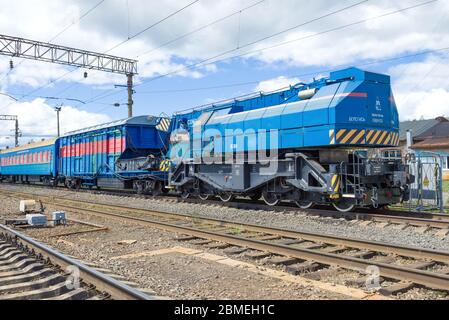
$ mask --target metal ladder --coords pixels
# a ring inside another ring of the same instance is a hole
[[[351,162],[344,164],[343,163],[340,165],[341,169],[342,183],[342,190],[343,194],[351,194],[355,196],[361,189],[361,183],[360,178],[362,163],[360,157],[355,154],[352,154],[353,159]]]

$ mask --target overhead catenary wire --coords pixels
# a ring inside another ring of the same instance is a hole
[[[139,84],[136,84],[135,87],[170,75],[179,73],[196,67],[206,62],[217,58],[233,52],[256,43],[264,41],[277,36],[284,33],[301,27],[323,19],[328,17],[345,11],[370,1],[371,0],[363,0],[353,4],[349,5],[339,9],[320,16],[310,20],[306,21],[294,26],[264,37],[255,41],[243,45],[237,44],[237,46],[231,49],[214,56],[201,61],[197,63],[192,64],[168,73],[154,77],[149,80]],[[120,91],[109,94],[112,90],[93,97],[87,102],[94,102],[110,96],[119,93]],[[432,0],[437,1],[439,0]]]
[[[333,72],[342,68],[353,66],[356,67],[363,67],[371,65],[386,63],[406,59],[415,58],[420,56],[449,51],[449,46],[444,47],[431,50],[426,50],[411,54],[382,59],[378,59],[358,64],[343,64],[337,65],[332,68],[322,69],[300,74],[287,75],[286,77],[297,77],[299,78],[308,76],[312,76],[317,74]],[[196,91],[219,89],[230,87],[234,87],[257,84],[265,79],[261,79],[259,80],[226,84],[222,85],[192,88],[187,88],[166,90],[142,91],[135,94],[159,94]],[[35,95],[30,95],[30,97],[57,100],[55,99],[61,100],[78,101],[82,100],[74,97],[61,97],[55,96],[51,97]],[[96,102],[96,104],[104,105],[108,107],[113,106],[113,104],[109,103]],[[13,96],[20,97],[20,94],[13,93]],[[87,104],[92,103],[87,101],[83,101],[83,104]],[[105,108],[100,111],[106,110],[108,108]]]
[[[430,1],[416,5],[419,6],[424,5],[432,2],[439,1],[437,0],[433,0],[435,1]],[[430,51],[426,51],[426,53],[434,52],[438,50],[428,50]],[[402,11],[410,9],[411,8],[404,8],[400,10],[397,11]],[[351,26],[357,23],[361,23],[360,22],[356,22],[349,25]],[[229,57],[225,59],[222,60],[231,59],[235,57],[233,57]],[[261,49],[257,49],[260,50],[267,50],[267,48],[263,48]],[[381,16],[389,15],[393,13],[388,13],[384,15]],[[286,43],[282,43],[275,46],[283,45]],[[441,48],[443,49],[438,49],[441,50],[447,50],[447,48]],[[372,62],[369,64],[380,63],[378,62]],[[243,55],[246,55],[251,53],[244,53]],[[211,62],[211,63],[215,63],[218,61],[213,61],[215,62]],[[397,58],[392,58],[392,60],[395,59],[399,59]],[[410,57],[416,55],[409,55]],[[77,69],[70,71],[72,72],[76,70]],[[298,41],[298,39],[297,39],[293,41]],[[332,30],[331,31],[335,31],[335,30],[336,29]],[[374,18],[379,18],[380,17],[376,17]],[[326,31],[326,32],[330,32],[330,31]],[[373,18],[369,18],[372,19],[374,19]],[[241,56],[243,56],[242,55],[238,55]],[[325,71],[320,71],[323,72]],[[257,82],[252,82],[255,83]]]
[[[382,18],[427,5],[438,1],[440,0],[430,0],[403,8],[388,12],[375,16],[363,19],[347,24],[322,31],[303,37],[283,42],[273,45],[248,52],[217,60],[216,59],[238,50],[244,47],[258,43],[258,41],[263,41],[269,38],[270,36],[265,37],[247,44],[240,46],[240,48],[234,48],[205,59],[196,63],[191,64],[170,72],[150,78],[151,79],[136,84],[135,87],[141,86],[150,82],[176,74],[193,69],[235,58],[258,52],[260,52],[291,43],[297,41],[314,38],[328,33],[340,30],[373,20]],[[123,91],[115,91],[117,92],[104,93],[93,98],[87,101],[87,103],[95,102],[117,94]],[[319,17],[300,24],[305,25],[319,20]],[[325,17],[329,17],[332,13],[329,13],[321,17],[321,19]],[[335,14],[340,12],[345,8],[335,11]],[[283,31],[275,33],[279,34]],[[354,5],[349,6],[353,7]]]
[[[406,59],[434,53],[438,53],[442,52],[449,51],[449,46],[445,47],[432,50],[427,50],[412,54],[405,55],[389,58],[383,59],[379,59],[355,65],[352,64],[348,65],[343,65],[343,64],[335,66],[333,68],[317,70],[311,72],[300,74],[290,75],[286,77],[303,77],[310,76],[323,73],[327,73],[331,72],[336,71],[344,67],[348,67],[352,66],[356,67],[360,67],[384,63]],[[171,90],[162,90],[147,92],[136,92],[136,94],[168,93],[170,94],[178,92],[198,91],[203,90],[217,89],[229,87],[233,87],[245,85],[257,84],[264,80],[258,80],[256,81],[252,81],[215,86],[196,88],[175,89]],[[224,100],[215,101],[207,105],[214,104],[218,104],[224,101],[229,101],[229,98]],[[101,112],[107,109],[109,107],[106,107],[97,112]],[[273,91],[289,88],[288,87],[279,88]],[[106,105],[110,106],[113,104],[100,103]],[[200,108],[203,106],[196,106],[193,108]],[[193,109],[191,107],[183,111]],[[247,97],[247,94],[243,95]],[[87,102],[88,105],[91,102]],[[96,102],[97,104],[100,102]]]
[[[133,39],[139,36],[152,28],[153,28],[158,25],[172,17],[188,8],[196,3],[200,1],[201,0],[196,0],[192,2],[191,2],[183,7],[168,15],[140,31],[135,34],[131,36],[129,34],[130,27],[129,10],[129,5],[127,9],[128,11],[128,38],[115,45],[104,52],[104,54],[108,53],[124,44]],[[74,71],[73,69],[72,72]]]
[[[91,7],[85,12],[75,21],[71,24],[67,26],[64,28],[49,40],[47,42],[51,42],[57,38],[69,29],[74,25],[79,22],[91,13],[107,0],[101,0],[92,7]],[[25,97],[33,93],[50,85],[55,82],[78,69],[79,68],[77,68],[50,82],[43,86],[36,89],[32,91],[28,94],[23,97]],[[7,78],[12,70],[12,69],[8,71],[8,72],[2,79],[0,82]],[[16,68],[22,64],[26,60],[22,60],[20,63],[15,66],[15,68]],[[11,103],[6,106],[0,109],[1,110],[5,109],[11,105],[13,104]]]
[[[161,48],[180,40],[214,25],[231,17],[241,13],[254,7],[266,1],[267,0],[260,0],[256,2],[235,12],[213,21],[194,30],[178,37],[155,48],[145,52],[137,56],[137,58],[150,53]],[[89,99],[89,100],[100,98],[98,99],[102,99],[102,96],[112,91],[113,90],[109,90],[105,93],[101,93]],[[132,39],[129,36],[128,39],[121,42],[116,45],[107,51],[108,52]],[[195,4],[193,2],[187,6],[178,10],[179,13],[181,9],[184,9],[191,5]],[[161,20],[167,20],[167,16]],[[150,30],[146,27],[146,31]],[[140,33],[143,31],[139,32]]]
[[[191,2],[185,6],[179,9],[167,16],[161,19],[133,35],[127,37],[129,38],[117,44],[104,52],[105,54],[117,48],[127,42],[139,36],[145,32],[158,25],[177,14],[191,6],[200,1],[201,0],[196,0]],[[45,85],[38,88],[25,95],[24,98],[58,81],[73,72],[80,68],[76,68],[49,82]],[[103,0],[88,12],[91,12],[106,0]],[[5,108],[10,105],[12,104],[8,104]]]
[[[174,16],[200,1],[201,0],[196,0],[192,2],[191,2],[186,5],[154,23],[143,29],[131,36],[128,36],[128,38],[115,45],[109,49],[104,52],[104,53],[108,53],[113,50],[114,50],[119,47],[131,40],[137,37],[151,29],[158,25]]]
[[[78,67],[66,73],[65,73],[49,82],[44,85],[37,88],[27,93],[22,95],[20,99],[18,99],[18,101],[11,102],[5,106],[1,108],[0,107],[0,111],[2,111],[10,106],[15,103],[19,102],[25,98],[30,96],[44,88],[50,85],[63,78],[74,71],[79,69]]]
[[[335,71],[342,68],[347,68],[352,66],[357,67],[363,67],[378,64],[390,62],[417,57],[434,53],[449,51],[449,46],[432,50],[427,50],[412,54],[403,55],[389,58],[382,59],[378,59],[371,61],[363,63],[355,64],[340,64],[328,69],[324,69],[318,70],[311,72],[299,74],[288,75],[284,76],[288,78],[310,76],[322,73],[327,73]],[[251,81],[234,83],[221,85],[192,88],[171,89],[167,90],[139,91],[137,91],[136,94],[151,94],[180,93],[194,91],[198,91],[219,89],[231,87],[235,87],[258,84],[264,80],[254,80],[256,81]]]
[[[444,62],[444,59],[440,59],[432,63],[431,67],[420,79],[420,81],[415,84],[415,85],[409,92],[405,97],[403,100],[403,104],[405,105],[416,91],[416,89],[424,84],[429,76],[436,70],[438,66]]]
[[[329,29],[309,35],[286,41],[273,45],[252,50],[247,52],[217,60],[216,59],[238,50],[236,49],[229,50],[191,65],[186,66],[181,69],[170,72],[153,78],[136,85],[139,86],[164,77],[175,74],[194,68],[202,67],[211,64],[245,56],[252,54],[269,50],[295,42],[312,38],[336,31],[344,29],[367,22],[373,20],[382,18],[413,9],[439,1],[440,0],[430,0],[415,5],[396,10],[379,15],[364,19],[348,24]],[[256,44],[259,42],[266,40],[272,36],[269,36],[241,46],[239,49]],[[318,18],[310,21],[312,22],[317,21]],[[280,32],[276,34],[282,33]]]
[[[94,5],[94,6],[90,8],[84,13],[75,21],[73,22],[69,25],[64,28],[54,36],[46,42],[51,42],[57,38],[69,29],[74,25],[78,23],[84,18],[96,9],[107,0],[101,0],[101,1]],[[3,77],[1,81],[2,81],[9,75],[12,70],[9,70],[7,74]],[[25,60],[23,60],[15,67],[17,67],[22,64]]]
[[[75,21],[68,25],[49,40],[48,41],[49,43],[53,41],[73,26],[78,23],[84,18],[101,5],[107,0],[102,0],[89,9],[84,13]]]
[[[209,23],[184,34],[164,43],[156,47],[144,52],[143,53],[138,55],[137,58],[144,56],[162,48],[170,45],[182,39],[184,39],[190,36],[206,29],[221,22],[250,9],[266,1],[267,0],[260,0],[246,7],[231,13],[227,15],[213,21]]]

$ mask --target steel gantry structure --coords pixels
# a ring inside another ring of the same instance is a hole
[[[88,69],[127,75],[128,99],[128,116],[132,118],[132,113],[133,101],[132,97],[133,93],[133,76],[137,74],[137,60],[130,59],[84,50],[63,46],[42,42],[16,37],[4,35],[0,35],[0,54],[14,57],[23,58],[54,63]]]
[[[15,121],[15,147],[19,146],[19,141],[20,133],[18,120],[18,116],[16,115],[0,115],[0,121]]]

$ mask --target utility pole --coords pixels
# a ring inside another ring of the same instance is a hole
[[[134,74],[130,73],[128,74],[127,75],[127,80],[128,98],[128,118],[131,118],[133,115],[133,75]]]
[[[60,137],[60,112],[62,108],[62,104],[61,106],[57,107],[54,108],[57,114],[57,137]]]
[[[0,115],[0,122],[1,120],[8,121],[15,121],[15,130],[14,128],[15,136],[15,147],[18,147],[19,145],[19,138],[21,134],[20,133],[19,127],[18,116],[16,115]]]
[[[19,134],[20,136],[19,128],[18,117],[16,117],[15,124],[15,147],[18,147],[19,145]]]

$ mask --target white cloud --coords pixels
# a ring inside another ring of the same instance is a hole
[[[379,0],[365,3],[351,9],[279,35],[261,43],[237,52],[243,52],[309,36],[313,36],[290,44],[244,57],[242,61],[255,60],[262,63],[264,69],[274,68],[303,67],[329,68],[341,64],[354,64],[367,59],[378,59],[447,46],[449,42],[449,19],[444,18],[449,9],[449,1],[441,1],[386,17],[370,21],[337,31],[314,36],[318,33],[360,20],[421,3],[421,0],[407,0],[395,2],[390,0]],[[136,79],[136,83],[155,76],[179,70],[185,66],[230,50],[350,5],[358,0],[328,1],[311,1],[283,0],[281,6],[277,0],[267,0],[250,9],[163,48],[141,55],[169,41],[256,2],[255,0],[234,0],[230,1],[201,1],[109,53],[132,58],[139,57],[139,75]],[[47,41],[72,22],[77,22],[53,42],[59,44],[103,52],[187,4],[190,0],[168,0],[152,1],[150,6],[148,0],[129,0],[130,29],[128,34],[127,6],[125,0],[108,0],[78,23],[79,16],[95,4],[90,0],[52,0],[40,1],[18,0],[12,1],[0,0],[2,7],[0,14],[0,30],[5,34],[38,40]],[[430,100],[443,106],[443,101],[435,101],[436,97],[443,100],[449,86],[439,84],[443,79],[429,81],[410,94],[411,82],[416,81],[425,71],[426,65],[415,65],[395,82],[396,97],[403,117],[424,113],[430,117],[438,107],[417,108]],[[5,90],[14,85],[23,84],[35,88],[59,77],[71,69],[63,66],[27,61],[13,70],[5,83],[0,83],[1,90]],[[83,83],[101,88],[111,88],[113,84],[124,84],[125,80],[123,76],[91,71],[87,80],[82,77],[83,71],[79,70],[67,75],[62,81]],[[203,68],[183,70],[178,76],[198,78],[217,71],[218,65],[209,65]],[[280,78],[262,82],[257,89],[267,91],[296,82],[297,79]],[[7,72],[9,57],[0,59],[0,78]],[[413,99],[413,107],[407,100]],[[414,108],[411,112],[404,108]],[[446,68],[447,64],[439,65]]]
[[[295,85],[301,81],[297,78],[289,78],[282,76],[276,78],[260,82],[256,88],[256,91],[264,92],[268,92],[276,90],[287,87],[291,85]]]
[[[230,1],[201,1],[114,50],[110,53],[133,58],[139,57],[140,77],[149,77],[174,71],[186,64],[204,59],[259,39],[263,37],[356,3],[352,0],[334,2],[316,1],[306,3],[293,0],[284,0],[281,6],[276,0],[268,0],[250,9],[163,48],[142,56],[138,56],[155,48],[168,41],[254,3],[250,0]],[[362,59],[378,58],[425,49],[432,49],[449,42],[449,20],[442,15],[449,10],[449,1],[440,1],[435,3],[376,20],[371,21],[342,30],[295,42],[289,45],[255,54],[251,57],[266,63],[286,63],[297,66],[330,66]],[[189,1],[163,0],[150,3],[143,0],[129,0],[131,21],[129,35],[128,28],[126,0],[108,0],[81,21],[70,28],[53,42],[60,44],[103,52],[185,5]],[[2,1],[2,10],[0,14],[0,27],[2,33],[46,41],[69,24],[77,21],[78,17],[94,4],[91,0],[66,1],[48,0],[44,3],[37,1],[16,0],[12,1]],[[379,0],[366,3],[270,39],[246,50],[312,35],[332,28],[419,3],[415,0],[406,0],[396,4],[386,0]],[[13,83],[20,81],[33,86],[53,78],[65,68],[34,64],[32,68],[17,72],[17,76],[10,78]],[[102,74],[85,80],[89,84],[115,83],[117,79],[113,76]],[[180,72],[181,76],[198,77],[214,70]],[[83,81],[78,75],[70,76],[69,81]]]
[[[449,79],[446,74],[449,74],[448,56],[431,56],[423,61],[398,65],[390,68],[389,73],[392,76],[393,88],[401,120],[420,119],[421,117],[428,118],[434,118],[440,116],[449,116]]]
[[[396,100],[401,121],[406,120],[420,119],[422,118],[429,119],[441,116],[449,117],[449,91],[444,89],[432,89],[428,91],[419,91],[403,94],[396,94]]]
[[[448,55],[444,56],[438,56],[432,55],[423,61],[410,63],[400,64],[390,68],[388,71],[392,78],[392,87],[401,120],[410,120],[424,118],[435,118],[439,116],[445,116],[449,117],[449,79],[447,76],[449,73]],[[281,76],[276,78],[260,82],[256,88],[256,91],[268,92],[292,85],[301,81],[297,78],[288,78]],[[315,78],[320,78],[320,75]]]
[[[37,140],[43,137],[56,136],[57,128],[56,113],[51,105],[46,104],[44,100],[39,98],[30,102],[16,103],[11,104],[11,100],[0,96],[0,105],[3,106],[0,112],[2,114],[18,115],[19,123],[19,127],[24,136],[20,142],[25,143],[32,139]],[[60,114],[60,121],[61,133],[79,129],[82,127],[87,127],[111,121],[109,116],[102,114],[98,114],[77,109],[71,106],[64,106]],[[14,146],[14,131],[14,122],[8,123],[4,120],[0,125],[0,146]]]
[[[449,43],[449,21],[444,18],[444,11],[449,10],[449,2],[441,1],[393,15],[377,19],[339,30],[314,36],[316,34],[368,18],[407,7],[421,2],[413,1],[402,1],[392,5],[390,1],[376,1],[357,7],[311,25],[297,29],[279,38],[272,40],[271,44],[299,39],[303,39],[280,47],[254,54],[253,57],[269,63],[282,62],[287,62],[293,65],[318,66],[332,66],[350,63],[364,59],[378,59],[426,49],[434,49]],[[314,17],[314,15],[308,18],[301,16],[295,21],[304,21]],[[267,43],[257,44],[257,48],[268,47]],[[315,11],[318,12],[329,12],[331,8]],[[338,6],[344,7],[347,2]]]

